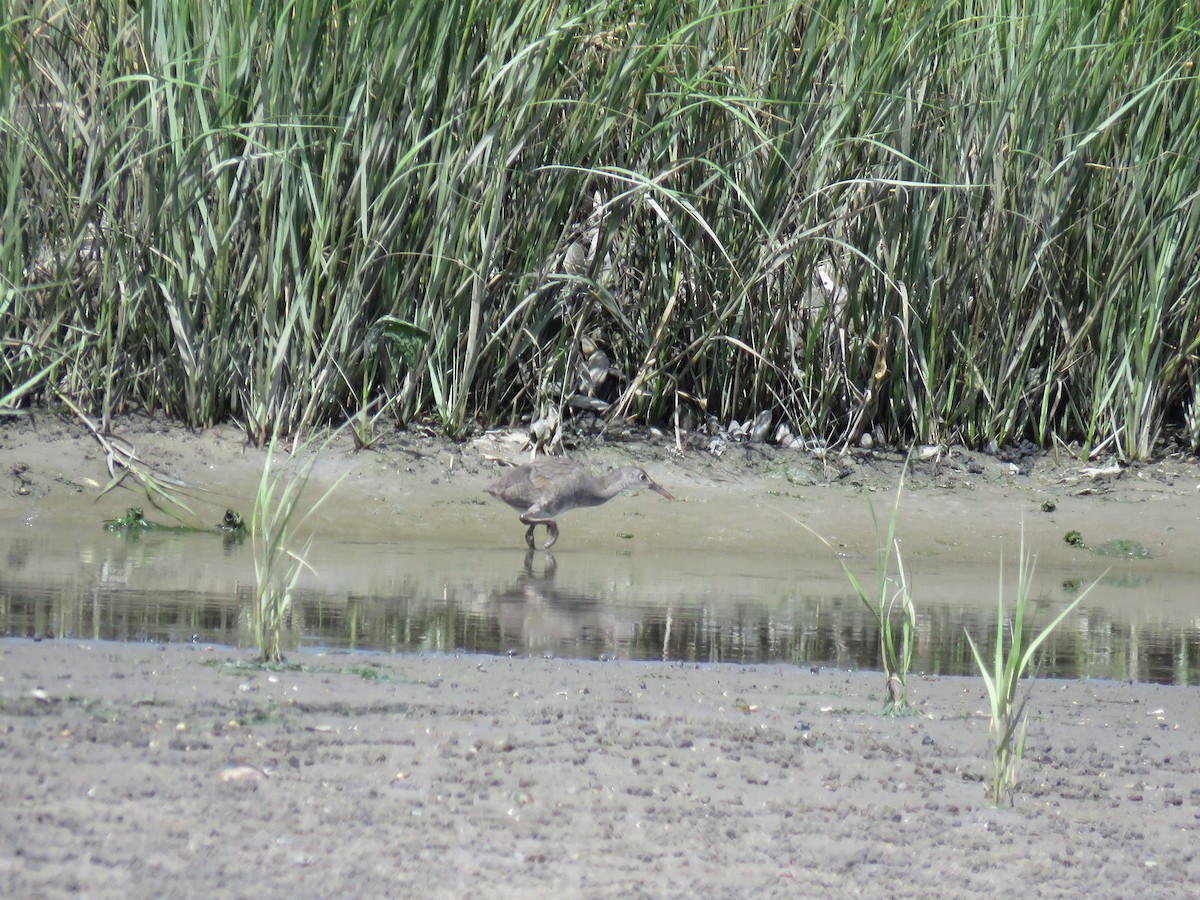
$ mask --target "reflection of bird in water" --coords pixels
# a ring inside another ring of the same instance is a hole
[[[545,457],[514,468],[484,490],[519,511],[521,523],[528,525],[526,543],[534,548],[534,532],[538,524],[546,525],[548,536],[543,549],[552,548],[559,535],[559,529],[554,519],[558,514],[574,508],[600,505],[628,488],[646,487],[673,501],[673,496],[654,481],[643,469],[635,467],[617,468],[599,479],[577,462],[558,457]]]
[[[524,653],[545,653],[595,657],[615,651],[617,623],[604,598],[556,586],[556,562],[552,553],[536,554],[544,556],[544,565],[535,569],[535,550],[526,550],[523,568],[513,584],[489,596],[486,609],[499,631],[499,648]]]
[[[553,585],[557,569],[557,563],[554,555],[548,551],[544,551],[544,561],[543,572],[540,580],[549,586]],[[536,577],[533,572],[534,548],[530,547],[525,554],[523,567],[526,578],[531,579]]]

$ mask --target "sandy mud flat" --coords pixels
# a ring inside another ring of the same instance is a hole
[[[272,672],[243,667],[244,656],[221,648],[11,641],[0,644],[0,890],[6,896],[265,896],[896,897],[1028,895],[1050,897],[1194,897],[1200,803],[1195,737],[1200,718],[1194,688],[1046,681],[1037,685],[1023,783],[1014,808],[994,808],[985,799],[986,703],[974,679],[925,679],[913,685],[919,716],[881,717],[879,674],[771,666],[745,667],[438,656],[298,656],[303,670]]]
[[[279,672],[250,666],[246,650],[205,646],[0,640],[0,894],[13,897],[356,896],[694,897],[1193,896],[1199,879],[1200,775],[1195,747],[1200,710],[1196,688],[1046,679],[1036,684],[1022,780],[1012,808],[995,808],[985,797],[988,727],[982,682],[969,678],[914,679],[915,716],[881,717],[881,675],[786,665],[733,666],[470,656],[299,653]],[[1040,457],[1015,464],[957,450],[917,466],[901,521],[912,556],[994,559],[997,542],[1014,540],[1023,519],[1028,540],[1066,562],[1089,559],[1061,535],[1081,522],[1092,536],[1138,537],[1166,571],[1196,572],[1198,469],[1194,461],[1176,457],[1099,478],[1078,461]],[[677,453],[665,438],[580,451],[597,464],[635,456],[684,503],[641,503],[639,553],[660,552],[678,542],[795,549],[796,535],[771,518],[779,508],[809,516],[847,555],[872,553],[869,515],[853,498],[894,488],[899,457],[872,455],[826,463],[735,445],[726,454]],[[363,454],[337,447],[317,469],[318,480],[348,472],[343,503],[321,525],[395,536],[432,530],[486,542],[521,541],[512,510],[480,502],[480,490],[519,449],[499,435],[465,445],[402,434]],[[118,511],[139,497],[133,487],[94,501],[107,476],[103,451],[73,420],[42,417],[0,426],[3,519],[13,528],[49,528]],[[255,484],[263,458],[228,428],[197,435],[149,420],[128,420],[120,427],[145,463],[202,491],[214,511]],[[585,516],[564,521],[563,540],[587,540],[604,527]]]

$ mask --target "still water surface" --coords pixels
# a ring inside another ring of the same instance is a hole
[[[826,556],[783,559],[754,553],[680,552],[653,554],[619,543],[603,549],[527,553],[509,547],[324,542],[309,555],[317,574],[304,573],[295,594],[290,646],[373,650],[505,653],[567,657],[788,663],[879,669],[879,631],[871,615],[851,591],[836,561]],[[91,527],[71,533],[8,533],[0,542],[0,636],[253,645],[248,619],[255,575],[250,542],[227,544],[214,535],[150,534],[132,539]],[[1125,563],[1105,577],[1050,642],[1042,674],[1184,684],[1200,682],[1200,596],[1190,575],[1156,571],[1152,560]],[[965,568],[931,557],[906,560],[919,621],[914,670],[939,674],[969,674],[973,667],[963,628],[989,649],[995,636],[997,565]],[[1033,595],[1038,602],[1034,625],[1047,621],[1109,564],[1099,560],[1091,570],[1036,572]],[[849,560],[864,585],[872,584],[873,559]],[[1010,599],[1016,575],[1009,568],[1004,577]]]

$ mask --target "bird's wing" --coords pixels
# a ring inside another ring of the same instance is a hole
[[[576,463],[568,459],[560,457],[544,457],[530,466],[529,481],[539,493],[555,482],[560,482],[564,479],[575,475],[579,472],[581,467]]]

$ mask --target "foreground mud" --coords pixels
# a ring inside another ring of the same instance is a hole
[[[13,897],[330,896],[535,896],[630,897],[839,896],[900,897],[1029,895],[1056,897],[1192,897],[1200,869],[1194,838],[1200,806],[1200,781],[1194,747],[1200,714],[1194,689],[1156,686],[1044,681],[1037,684],[1022,783],[1014,808],[994,808],[985,799],[986,720],[980,683],[966,679],[919,680],[912,686],[918,717],[880,717],[879,675],[786,666],[736,667],[462,657],[332,655],[299,657],[303,670],[264,672],[225,648],[7,641],[0,651],[0,894]]]

